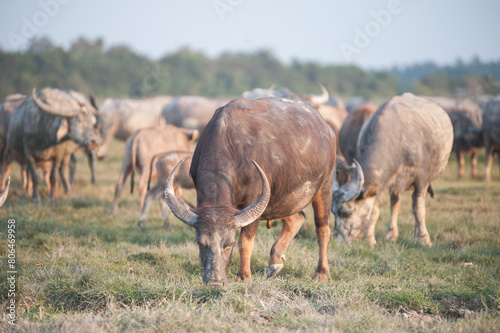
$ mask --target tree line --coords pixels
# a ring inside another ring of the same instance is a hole
[[[34,86],[40,88],[48,86],[64,89],[72,89],[93,94],[99,98],[112,97],[125,97],[138,98],[156,95],[177,95],[184,94],[210,96],[237,97],[244,91],[258,87],[266,88],[272,85],[288,88],[297,93],[319,93],[317,82],[324,84],[330,92],[345,98],[359,96],[380,101],[409,90],[417,94],[452,96],[458,94],[500,94],[500,61],[483,63],[478,57],[467,63],[459,61],[449,66],[439,66],[433,63],[427,63],[385,70],[366,70],[353,65],[325,65],[295,60],[288,64],[282,63],[268,50],[260,50],[249,53],[224,53],[214,58],[186,47],[165,55],[158,60],[153,60],[123,45],[105,46],[102,39],[91,40],[81,37],[75,40],[68,49],[55,45],[49,38],[43,37],[31,41],[24,52],[12,52],[0,50],[0,99],[11,93],[29,94]]]

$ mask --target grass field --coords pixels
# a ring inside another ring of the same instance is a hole
[[[107,215],[120,168],[123,146],[113,141],[110,159],[98,165],[98,187],[90,185],[88,170],[82,154],[79,158],[78,174],[72,197],[61,195],[59,202],[50,203],[45,186],[42,191],[43,203],[37,207],[21,196],[18,168],[13,168],[11,192],[7,201],[1,209],[0,250],[3,265],[0,274],[1,331],[30,332],[274,332],[299,331],[324,332],[500,332],[500,174],[497,160],[492,171],[492,182],[488,184],[479,179],[471,181],[468,168],[466,180],[458,181],[456,161],[452,158],[443,176],[433,184],[435,199],[427,198],[427,224],[434,246],[426,249],[413,239],[414,220],[411,211],[411,192],[405,192],[399,221],[400,239],[394,243],[383,242],[389,216],[389,198],[382,199],[381,216],[376,229],[377,245],[373,248],[360,241],[350,246],[332,240],[329,249],[331,280],[320,284],[312,281],[318,257],[312,210],[308,208],[306,225],[289,247],[284,269],[273,279],[265,279],[270,249],[281,229],[281,222],[275,221],[269,231],[263,222],[258,232],[252,263],[253,282],[247,284],[235,282],[239,259],[235,249],[229,274],[230,284],[225,290],[204,286],[201,281],[202,271],[193,229],[172,217],[172,231],[163,230],[158,204],[154,205],[145,228],[139,232],[135,228],[139,214],[138,194],[123,193],[115,216]],[[16,315],[16,327],[7,323],[8,288],[7,277],[7,219],[16,220]],[[482,177],[485,163],[481,160],[478,172]],[[192,199],[196,193],[187,191],[185,196]]]

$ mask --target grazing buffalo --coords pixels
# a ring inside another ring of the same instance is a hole
[[[197,129],[201,134],[208,123],[213,115],[216,109],[228,103],[230,100],[217,98],[210,98],[199,96],[177,96],[168,104],[163,109],[162,114],[167,123],[169,124],[188,129]]]
[[[236,231],[241,228],[238,247],[240,252],[240,267],[237,275],[240,280],[251,279],[250,261],[258,226],[260,220],[283,219],[283,229],[271,250],[268,277],[272,277],[280,271],[283,266],[286,249],[305,221],[305,215],[302,210],[312,201],[315,215],[316,232],[319,246],[319,259],[314,280],[325,280],[329,278],[327,251],[330,235],[330,209],[336,151],[334,134],[316,109],[298,98],[286,99],[271,97],[256,100],[236,99],[217,110],[201,137],[194,153],[190,171],[197,193],[197,207],[193,209],[176,197],[173,185],[175,168],[169,177],[165,193],[170,209],[180,220],[196,229],[196,237],[204,270],[203,281],[211,285],[224,285],[228,283],[227,273],[235,241]]]
[[[371,245],[375,244],[375,225],[379,216],[378,196],[385,190],[389,190],[391,203],[391,217],[386,239],[396,240],[398,236],[397,218],[401,203],[401,193],[413,187],[413,211],[415,218],[415,237],[426,245],[431,246],[430,237],[425,224],[425,198],[427,190],[432,194],[430,183],[439,176],[447,164],[453,142],[453,129],[450,119],[442,108],[437,103],[406,93],[401,96],[396,96],[378,108],[374,115],[363,125],[358,140],[359,164],[356,160],[354,175],[345,185],[335,182],[332,209],[336,220],[334,232],[337,237],[348,242],[364,235]]]
[[[442,107],[448,114],[452,122],[454,133],[453,152],[457,158],[458,166],[458,179],[464,179],[464,153],[471,153],[471,175],[474,179],[477,175],[477,151],[484,145],[482,135],[482,110],[480,106],[471,99],[456,99],[441,97],[427,97]]]
[[[377,108],[374,104],[368,103],[359,106],[348,115],[343,123],[338,136],[339,151],[345,159],[348,164],[353,163],[353,158],[360,159],[357,155],[356,156],[358,136],[363,125],[375,112]]]
[[[125,142],[136,130],[153,126],[160,126],[165,124],[162,114],[163,107],[173,99],[169,96],[158,96],[156,97],[136,100],[128,99],[115,99],[109,98],[105,100],[99,106],[99,119],[101,134],[103,138],[103,142],[97,151],[97,158],[102,159],[107,158],[107,147],[111,139],[114,137]]]
[[[148,185],[148,189],[137,227],[140,230],[146,221],[153,200],[159,198],[162,214],[164,228],[170,229],[169,210],[163,195],[167,179],[171,172],[180,160],[187,159],[184,163],[180,165],[179,170],[174,179],[174,190],[178,196],[180,196],[181,188],[190,189],[194,187],[193,181],[189,174],[189,170],[193,153],[189,151],[169,151],[171,152],[162,153],[155,155],[151,161],[150,174]],[[152,188],[149,188],[149,184],[151,179],[151,173],[153,169],[154,171],[153,164],[156,168],[157,182]]]
[[[190,150],[192,141],[198,137],[198,132],[184,129],[180,129],[172,125],[165,125],[161,127],[154,127],[139,129],[126,141],[126,146],[120,174],[115,189],[113,202],[109,210],[109,214],[113,214],[118,205],[118,200],[127,177],[131,174],[131,192],[133,192],[134,179],[134,173],[136,169],[141,175],[139,182],[139,186],[140,206],[143,207],[147,190],[148,178],[156,178],[156,169],[150,170],[151,164],[151,160],[157,153],[174,150]]]
[[[500,96],[496,97],[491,99],[485,103],[483,113],[483,121],[482,126],[484,141],[486,156],[485,161],[486,159],[485,175],[484,179],[489,182],[491,178],[491,169],[493,162],[493,153],[498,153],[500,163]]]
[[[97,123],[97,111],[90,99],[80,93],[71,90],[65,91],[57,89],[45,88],[37,93],[33,89],[33,94],[21,104],[11,118],[8,131],[8,145],[26,159],[33,186],[32,201],[37,203],[41,201],[38,189],[38,177],[36,171],[36,163],[42,161],[52,161],[52,168],[50,178],[51,187],[50,196],[55,201],[56,193],[57,172],[62,165],[63,182],[70,193],[71,191],[68,172],[71,155],[80,147],[84,147],[90,150],[96,149],[101,141]]]

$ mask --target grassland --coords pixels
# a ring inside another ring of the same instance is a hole
[[[237,250],[233,257],[229,275],[232,281],[226,289],[207,287],[201,283],[202,272],[193,230],[172,217],[172,230],[163,230],[158,205],[153,206],[150,219],[142,231],[135,230],[139,211],[138,195],[124,192],[114,217],[107,214],[120,168],[122,148],[121,143],[113,142],[110,159],[98,165],[98,187],[89,184],[89,175],[84,158],[80,156],[78,174],[72,197],[63,195],[56,204],[48,201],[46,189],[42,190],[43,203],[37,207],[21,196],[18,169],[14,168],[11,193],[5,205],[0,210],[0,254],[3,264],[0,274],[0,301],[3,310],[7,305],[7,219],[15,218],[17,228],[17,322],[15,327],[8,325],[6,311],[0,313],[0,331],[33,332],[292,332],[498,332],[500,328],[500,181],[498,162],[494,166],[491,184],[469,178],[458,182],[456,161],[452,159],[442,177],[434,183],[435,199],[427,198],[427,224],[434,246],[426,249],[413,239],[414,224],[409,191],[405,194],[399,220],[400,238],[396,243],[383,241],[389,215],[389,200],[383,198],[381,216],[376,230],[377,244],[374,249],[360,241],[350,246],[332,240],[329,249],[331,281],[316,284],[312,279],[318,257],[312,210],[308,207],[306,224],[288,250],[284,269],[273,279],[265,279],[269,251],[281,228],[277,220],[269,230],[261,223],[252,260],[253,281],[249,283],[234,282],[238,266]],[[478,172],[482,176],[485,167],[482,161]],[[192,200],[195,193],[191,191],[185,195]]]

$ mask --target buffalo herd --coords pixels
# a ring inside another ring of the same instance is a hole
[[[126,178],[131,175],[131,191],[135,172],[140,173],[139,190],[141,212],[136,228],[144,227],[152,201],[160,199],[164,227],[169,228],[169,211],[182,222],[194,228],[203,269],[203,282],[210,285],[223,286],[228,283],[227,273],[239,229],[240,233],[237,246],[240,253],[239,280],[251,280],[250,260],[260,220],[282,220],[282,230],[270,252],[268,278],[276,275],[283,267],[287,248],[306,220],[304,208],[312,203],[318,247],[318,262],[314,280],[330,279],[327,251],[331,235],[330,224],[332,212],[334,217],[333,234],[337,239],[350,242],[363,237],[371,245],[375,244],[375,225],[379,218],[379,198],[384,193],[389,193],[391,210],[386,239],[394,241],[398,238],[397,220],[403,191],[412,190],[415,238],[427,247],[432,245],[425,221],[425,196],[434,194],[431,184],[445,169],[451,153],[457,157],[459,179],[464,177],[464,154],[471,154],[472,178],[477,177],[477,152],[484,147],[486,155],[484,181],[490,181],[494,153],[500,153],[500,96],[485,98],[481,103],[471,98],[457,99],[438,97],[416,96],[409,93],[394,97],[379,106],[358,97],[345,105],[338,97],[330,95],[320,83],[321,94],[296,94],[286,88],[253,89],[232,100],[195,96],[159,97],[137,100],[108,98],[97,107],[93,97],[75,91],[46,88],[32,91],[30,95],[8,95],[0,105],[0,206],[6,201],[10,184],[10,168],[13,161],[19,163],[24,196],[31,195],[33,203],[41,203],[37,168],[41,169],[52,200],[57,200],[56,191],[60,180],[66,192],[70,193],[77,151],[87,154],[91,173],[91,182],[96,184],[95,163],[108,157],[107,146],[112,138],[125,141],[125,151],[109,213],[115,213]],[[196,206],[182,199],[182,189],[196,189]]]

